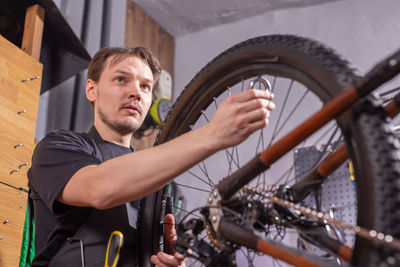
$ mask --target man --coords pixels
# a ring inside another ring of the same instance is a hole
[[[102,48],[93,58],[89,66],[86,93],[88,100],[92,102],[94,110],[94,126],[88,134],[60,130],[49,133],[37,146],[28,175],[30,188],[35,210],[36,236],[35,242],[36,254],[32,266],[78,266],[86,262],[86,266],[103,266],[107,242],[112,231],[119,230],[125,236],[118,266],[136,266],[135,241],[137,232],[130,222],[131,216],[127,210],[127,204],[139,199],[159,189],[175,177],[197,163],[219,150],[240,143],[256,130],[267,125],[269,112],[275,108],[269,92],[258,90],[248,90],[240,94],[232,96],[224,101],[209,124],[161,145],[133,153],[130,144],[131,136],[141,125],[150,107],[152,99],[152,91],[157,81],[160,71],[159,63],[146,48]],[[170,255],[159,253],[150,259],[157,266],[184,266],[184,258],[181,254]]]

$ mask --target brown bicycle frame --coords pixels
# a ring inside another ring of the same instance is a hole
[[[348,109],[361,98],[370,93],[384,83],[400,73],[400,49],[398,51],[378,64],[370,71],[355,85],[348,87],[345,91],[334,98],[325,105],[317,112],[289,133],[254,158],[243,167],[238,170],[234,173],[220,181],[216,187],[222,200],[227,200],[254,178],[262,172],[268,169],[273,163],[292,149],[330,121],[340,115]],[[224,223],[220,225],[221,234],[224,238],[278,258],[287,261],[296,266],[318,266],[318,264],[312,264],[306,259],[298,260],[300,256],[289,251],[283,250],[271,243],[256,236],[250,236],[247,230],[237,225]],[[345,145],[318,166],[318,170],[323,177],[327,176],[337,167],[347,159],[348,155]],[[344,245],[336,250],[337,255],[349,262],[351,259],[352,249]],[[392,117],[399,112],[399,97],[386,107],[387,114]],[[241,236],[248,236],[247,241],[243,243]],[[291,258],[296,260],[292,261]]]
[[[320,186],[323,181],[339,167],[349,158],[349,154],[345,143],[342,143],[332,154],[320,163],[313,169],[309,173],[305,178],[291,186],[290,188],[293,200],[293,202],[298,203],[304,199],[313,189]],[[393,118],[400,113],[400,93],[397,93],[389,104],[385,106],[385,111],[388,117]]]
[[[400,72],[400,49],[398,51],[378,64],[355,85],[349,87],[340,94],[324,105],[322,109],[317,112],[289,133],[261,153],[244,166],[234,173],[220,181],[216,187],[218,190],[222,200],[227,200],[256,176],[267,169],[277,160],[311,135],[334,118],[340,115],[348,109],[361,98],[370,93],[385,82],[392,78]]]

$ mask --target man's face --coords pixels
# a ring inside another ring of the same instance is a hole
[[[99,120],[110,128],[121,134],[128,134],[137,130],[142,123],[150,107],[152,100],[152,91],[154,82],[152,72],[147,63],[140,58],[135,56],[130,56],[114,65],[110,65],[113,56],[108,59],[103,71],[98,82],[96,83],[88,79],[86,91],[88,99],[94,103],[95,120]]]

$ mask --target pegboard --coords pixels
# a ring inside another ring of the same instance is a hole
[[[347,161],[329,176],[322,186],[321,199],[321,208],[323,213],[327,213],[332,209],[334,215],[337,220],[356,226],[357,220],[356,189],[354,183],[350,180],[349,161]],[[312,147],[302,148],[294,150],[295,172],[296,180],[300,180],[320,159],[323,154],[327,152],[332,152],[332,148],[323,146],[314,146]],[[347,230],[342,231],[342,242],[352,247],[354,246],[355,234]],[[314,194],[312,194],[299,204],[309,207],[317,208]]]

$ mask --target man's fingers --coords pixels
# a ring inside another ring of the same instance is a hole
[[[264,121],[269,118],[270,112],[268,109],[263,108],[261,109],[257,109],[253,110],[241,115],[240,119],[240,123],[242,123],[242,127],[246,127],[248,124],[259,121]]]
[[[235,101],[242,102],[246,102],[253,99],[260,98],[271,100],[274,96],[275,95],[271,92],[267,90],[249,89],[250,90],[243,91],[243,92],[232,96],[232,97]]]
[[[251,133],[268,125],[269,121],[268,119],[264,119],[266,120],[262,120],[251,123],[248,126],[248,132]]]
[[[255,99],[239,104],[240,108],[239,107],[240,111],[248,112],[256,109],[260,109],[263,108],[271,111],[275,109],[275,105],[271,100],[263,99]]]
[[[179,266],[181,263],[183,259],[181,260],[179,260],[173,256],[162,252],[158,252],[156,256],[158,261],[159,261],[160,266],[162,264],[168,266]]]
[[[175,259],[178,259],[176,260],[181,261],[185,260],[185,256],[177,252],[176,251],[174,255]]]
[[[150,258],[150,262],[155,265],[158,265],[160,262],[156,255],[152,255]]]
[[[162,267],[163,266],[184,266],[185,257],[177,252],[172,256],[162,252],[160,252],[156,254],[158,255],[152,255],[150,259],[150,262],[158,267],[158,266]]]

